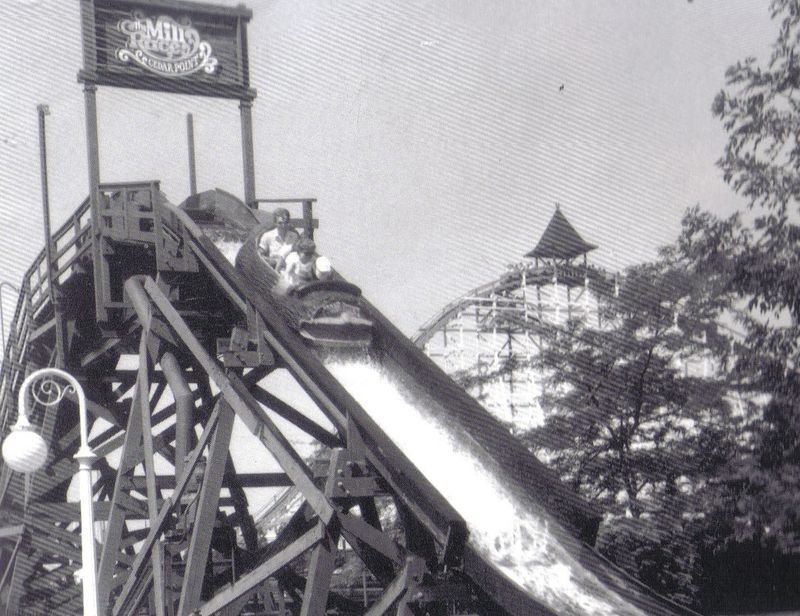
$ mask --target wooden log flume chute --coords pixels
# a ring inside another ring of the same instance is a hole
[[[58,295],[48,293],[39,258],[26,276],[3,366],[0,407],[5,424],[14,411],[10,402],[24,367],[52,364],[59,357],[84,385],[91,417],[91,445],[98,457],[94,489],[99,561],[98,580],[102,612],[116,615],[305,614],[554,614],[559,611],[503,574],[470,540],[467,521],[333,373],[326,361],[332,350],[303,335],[304,298],[278,295],[253,272],[229,263],[207,231],[221,227],[212,215],[195,216],[167,202],[155,181],[101,186],[100,228],[91,233],[85,203],[58,233],[55,269]],[[3,468],[0,478],[0,509],[14,541],[0,541],[7,566],[0,576],[7,614],[81,614],[80,589],[74,579],[80,568],[79,511],[70,500],[78,441],[73,399],[66,398],[55,411],[34,410],[33,416],[52,448],[47,467],[27,480]],[[430,399],[440,418],[464,431],[505,475],[509,490],[544,508],[575,537],[592,540],[597,514],[565,489],[470,398],[461,392],[367,301],[357,298],[371,335],[354,348]],[[629,601],[654,615],[677,614],[681,611],[635,587]],[[235,213],[237,233],[260,222],[247,207]],[[254,503],[279,490],[284,494],[268,507]],[[102,242],[101,259],[93,264],[89,243]],[[309,207],[304,207],[309,229],[314,229]]]

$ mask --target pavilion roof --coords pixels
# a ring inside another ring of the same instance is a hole
[[[556,205],[556,209],[549,223],[535,248],[526,254],[524,257],[550,259],[555,258],[569,260],[586,253],[599,247],[587,242],[583,239],[569,222],[561,210],[559,205]]]

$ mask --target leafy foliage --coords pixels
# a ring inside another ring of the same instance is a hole
[[[710,478],[731,460],[736,449],[737,417],[730,403],[724,369],[730,346],[716,319],[725,302],[711,285],[686,270],[685,264],[666,253],[662,261],[632,267],[624,277],[618,295],[600,301],[601,328],[582,320],[573,322],[547,345],[537,360],[547,380],[541,402],[547,417],[544,425],[526,435],[531,447],[542,454],[577,492],[602,504],[610,516],[598,546],[613,560],[663,594],[690,605],[696,597],[697,555],[684,527],[701,513],[698,498]]]
[[[800,3],[796,0],[772,0],[772,16],[780,21],[779,33],[768,62],[762,66],[752,58],[736,64],[727,71],[727,88],[717,95],[711,111],[721,119],[730,139],[718,163],[732,188],[747,199],[748,211],[722,220],[695,207],[684,218],[683,232],[674,250],[690,264],[695,275],[704,277],[728,294],[738,326],[743,330],[732,371],[739,391],[749,400],[761,403],[749,406],[745,428],[746,446],[721,479],[712,517],[729,522],[717,526],[719,542],[752,539],[772,542],[785,552],[800,551],[800,408],[800,380],[797,375],[800,352],[800,132]]]
[[[731,188],[746,199],[748,210],[723,219],[695,207],[687,212],[679,240],[663,252],[662,262],[632,272],[632,284],[643,289],[632,294],[628,311],[616,309],[611,330],[581,336],[546,359],[564,375],[554,385],[551,408],[560,418],[548,423],[542,435],[555,452],[553,459],[578,490],[601,499],[619,515],[624,508],[630,519],[613,518],[599,546],[630,571],[675,599],[688,602],[696,589],[697,554],[702,553],[708,565],[746,545],[785,559],[800,551],[800,229],[800,1],[772,0],[771,10],[781,27],[770,57],[764,66],[749,58],[726,71],[727,87],[717,95],[711,111],[720,118],[730,139],[718,164]],[[708,353],[715,358],[717,378],[681,377],[669,361],[686,353]],[[672,550],[662,541],[667,520],[685,520],[684,531],[693,534],[695,554]],[[684,335],[668,328],[659,310],[671,307],[681,316],[676,322]],[[571,417],[577,418],[582,431],[567,433]],[[641,276],[659,286],[656,293],[636,280]],[[772,587],[768,592],[777,600],[789,590]],[[676,491],[669,479],[677,473],[684,485]],[[660,428],[648,431],[647,418],[652,417]],[[561,432],[561,443],[546,431]],[[637,441],[647,454],[634,453]],[[649,570],[650,561],[660,561],[660,567]],[[635,381],[636,367],[643,379]],[[562,442],[568,433],[574,442]],[[659,471],[668,478],[656,480]]]
[[[709,472],[709,466],[728,457],[725,434],[736,420],[725,396],[727,389],[714,364],[725,355],[726,346],[713,321],[704,318],[710,300],[700,298],[702,284],[666,262],[636,266],[627,273],[618,295],[601,306],[603,327],[598,329],[577,321],[542,353],[539,359],[548,378],[542,402],[548,418],[544,426],[528,435],[533,446],[544,449],[575,490],[603,503],[607,511],[637,517],[658,510],[679,492],[679,485]]]
[[[617,564],[636,576],[644,583],[677,603],[698,608],[698,598],[700,573],[700,561],[698,551],[681,526],[669,517],[660,516],[655,520],[648,520],[625,518],[615,518],[603,527],[597,541],[597,548]]]
[[[614,561],[657,590],[681,603],[694,605],[720,584],[719,570],[756,580],[749,572],[751,554],[766,562],[797,565],[800,545],[800,175],[800,0],[771,0],[770,9],[780,28],[769,59],[761,65],[751,57],[728,68],[725,87],[715,98],[712,109],[729,136],[719,164],[726,182],[747,202],[747,209],[724,219],[695,206],[686,213],[679,239],[663,251],[659,261],[630,268],[618,295],[601,304],[603,328],[576,321],[550,340],[536,361],[547,380],[542,405],[547,412],[546,425],[526,435],[530,446],[548,460],[577,492],[604,505],[609,514],[597,546]],[[771,599],[770,607],[797,607],[795,590],[774,585],[783,571],[771,568],[769,588],[753,581],[745,595]]]

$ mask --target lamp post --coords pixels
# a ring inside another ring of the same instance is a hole
[[[79,408],[81,445],[75,457],[79,464],[79,476],[81,524],[83,604],[83,616],[98,616],[97,581],[97,570],[94,540],[94,518],[93,514],[91,468],[96,456],[88,445],[88,425],[85,395],[81,386],[73,376],[57,368],[43,368],[28,375],[21,385],[18,396],[18,419],[2,446],[2,455],[7,465],[13,470],[26,473],[36,471],[46,463],[48,450],[47,445],[42,437],[33,430],[27,416],[26,395],[29,389],[36,402],[49,406],[57,404],[70,389],[77,394]],[[65,386],[58,382],[54,377],[67,381],[69,385]],[[39,380],[38,389],[31,387]]]

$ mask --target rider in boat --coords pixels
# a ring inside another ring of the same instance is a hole
[[[296,231],[291,228],[289,212],[284,208],[278,208],[273,213],[275,227],[262,234],[258,242],[258,251],[264,260],[277,271],[284,270],[286,258],[293,250],[300,237]]]
[[[296,243],[295,250],[286,257],[283,273],[290,289],[318,280],[324,280],[331,277],[332,271],[330,262],[326,257],[317,255],[315,242],[309,238],[303,237]]]

